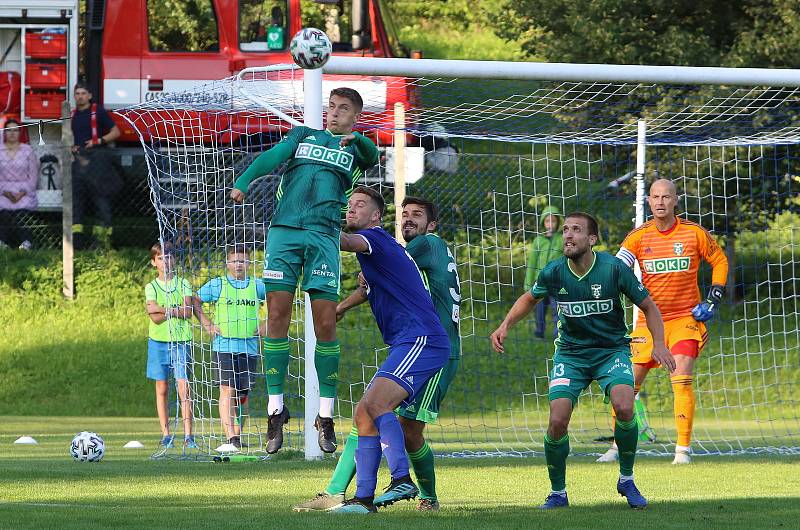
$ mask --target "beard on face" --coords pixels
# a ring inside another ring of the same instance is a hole
[[[405,241],[409,242],[416,237],[425,233],[423,229],[422,231],[419,226],[412,222],[405,222],[402,227],[402,234]]]

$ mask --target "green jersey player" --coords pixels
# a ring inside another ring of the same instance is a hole
[[[406,249],[418,266],[432,298],[435,310],[450,340],[450,358],[447,364],[429,380],[425,389],[407,406],[402,406],[397,409],[405,440],[405,447],[416,476],[420,492],[419,511],[437,511],[439,507],[435,486],[434,455],[423,434],[426,425],[436,421],[442,401],[457,372],[461,354],[461,342],[459,330],[460,305],[461,299],[459,280],[454,256],[443,240],[434,233],[437,228],[438,219],[437,210],[433,202],[420,198],[407,196],[402,204],[402,235],[407,244]],[[329,510],[344,502],[344,494],[356,473],[354,456],[358,440],[357,430],[353,427],[333,476],[325,490],[310,501],[295,506],[295,511]],[[346,311],[367,300],[364,287],[360,286],[352,295],[339,304],[338,315],[343,316]],[[398,498],[387,493],[375,499],[375,506],[382,506],[396,502]]]
[[[547,264],[530,290],[520,296],[491,338],[494,349],[502,353],[509,329],[527,315],[541,299],[550,296],[556,301],[559,314],[559,332],[549,382],[550,418],[544,442],[545,453],[552,489],[541,509],[568,507],[566,488],[566,459],[569,453],[569,437],[567,431],[572,411],[580,394],[593,380],[597,380],[616,412],[615,438],[619,449],[620,478],[617,483],[617,492],[626,498],[631,508],[643,508],[648,504],[633,482],[633,468],[638,438],[638,430],[633,414],[634,403],[633,378],[630,360],[630,344],[621,296],[625,295],[643,311],[654,340],[653,358],[672,373],[676,365],[664,343],[664,332],[661,314],[644,287],[629,268],[619,259],[607,253],[595,253],[592,248],[598,241],[598,222],[590,215],[580,211],[566,215],[563,227],[564,256]]]
[[[343,211],[355,183],[363,176],[363,172],[378,162],[378,150],[369,139],[352,130],[362,110],[363,102],[357,91],[347,88],[336,88],[331,92],[327,112],[327,130],[318,130],[301,126],[290,130],[280,143],[258,157],[236,181],[230,197],[236,202],[242,202],[250,183],[288,161],[288,166],[282,177],[276,193],[276,204],[267,238],[263,277],[267,292],[268,322],[264,350],[264,367],[267,380],[269,417],[267,453],[275,453],[282,447],[284,426],[290,413],[283,403],[284,386],[289,359],[288,333],[293,297],[301,277],[303,290],[309,293],[316,337],[315,361],[320,391],[320,408],[316,423],[321,451],[332,453],[337,448],[332,416],[337,387],[340,346],[336,336],[336,310],[339,292],[339,236]]]

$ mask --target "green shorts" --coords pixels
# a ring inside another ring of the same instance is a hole
[[[339,301],[340,275],[339,234],[331,235],[309,230],[277,226],[270,228],[267,237],[263,277],[267,292],[278,291],[286,291],[294,293],[301,278],[302,282],[301,289],[309,293],[311,299],[323,299]]]
[[[550,373],[549,382],[549,401],[559,398],[569,398],[575,404],[582,391],[588,387],[594,379],[598,382],[606,397],[610,396],[611,388],[618,384],[624,384],[633,387],[634,381],[630,356],[630,347],[605,349],[597,348],[589,348],[579,351],[566,353],[557,349],[553,359],[553,367]]]
[[[412,403],[407,406],[401,406],[396,409],[396,413],[400,416],[430,424],[436,423],[441,404],[446,394],[451,383],[455,377],[459,367],[460,359],[449,359],[447,363],[435,374],[430,379],[423,390],[417,395]]]

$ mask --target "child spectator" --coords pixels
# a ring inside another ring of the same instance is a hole
[[[169,370],[173,370],[177,385],[184,428],[184,445],[191,449],[197,448],[192,432],[192,403],[188,381],[188,366],[191,361],[191,349],[192,331],[190,321],[194,310],[199,310],[199,304],[195,304],[191,287],[188,281],[174,274],[174,259],[168,246],[165,252],[159,242],[150,248],[151,265],[157,269],[159,276],[145,286],[146,309],[151,321],[149,325],[148,355],[146,376],[155,381],[157,411],[162,432],[161,445],[166,449],[174,446],[174,436],[170,434],[167,403]],[[198,311],[198,317],[210,326],[202,311]]]
[[[220,417],[227,442],[238,449],[242,448],[240,411],[246,404],[253,379],[258,370],[259,348],[259,335],[265,335],[265,331],[259,324],[259,308],[266,300],[266,288],[259,279],[248,277],[249,253],[243,246],[229,247],[226,256],[227,275],[212,279],[199,289],[198,296],[203,303],[215,303],[213,332],[215,336],[212,344],[214,381],[220,386],[219,409]]]

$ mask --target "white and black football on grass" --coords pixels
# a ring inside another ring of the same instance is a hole
[[[93,432],[82,431],[75,436],[71,442],[70,453],[75,460],[81,462],[95,462],[99,461],[103,458],[105,449],[104,441],[97,433]]]

